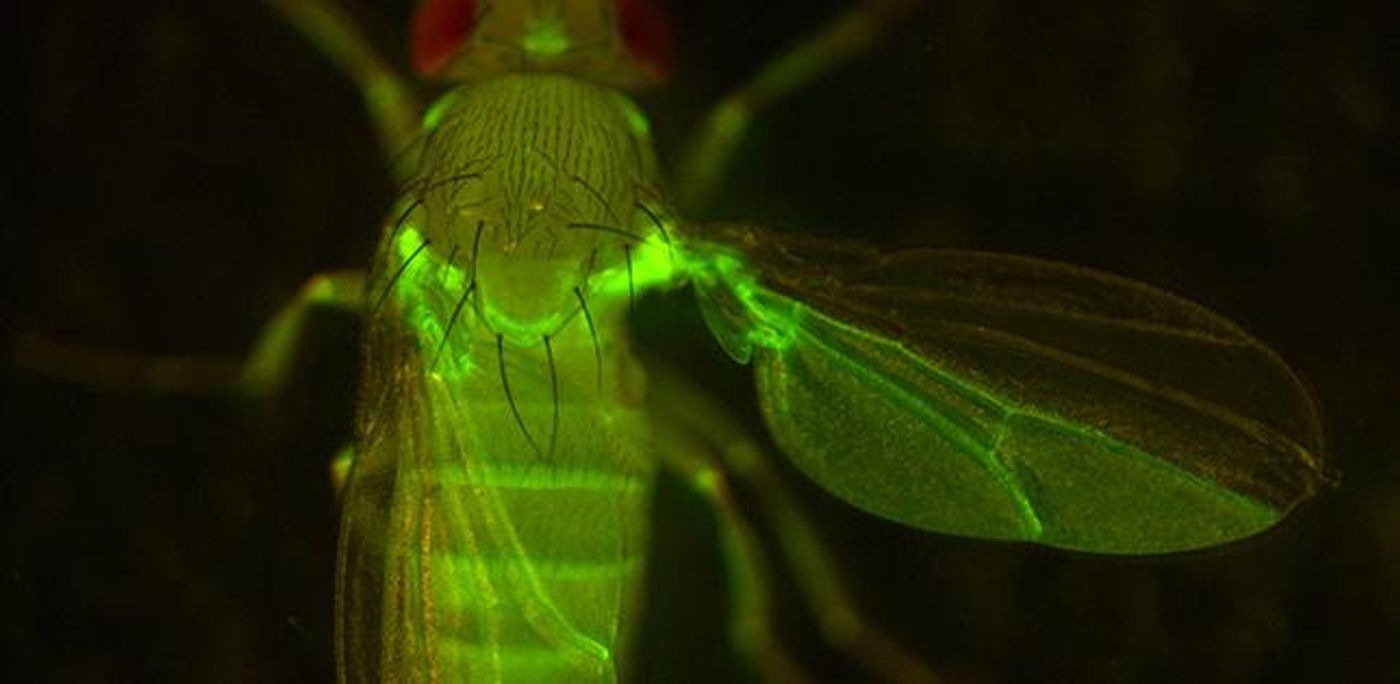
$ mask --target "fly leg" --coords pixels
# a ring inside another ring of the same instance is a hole
[[[766,552],[733,495],[731,480],[752,494],[788,565],[794,570],[800,594],[826,643],[883,680],[914,684],[930,684],[939,680],[927,664],[894,642],[860,614],[836,570],[836,562],[813,525],[782,482],[765,461],[763,450],[710,399],[663,369],[648,366],[652,416],[669,437],[683,435],[676,444],[692,447],[667,462],[715,504],[721,523],[721,543],[737,584],[733,632],[740,647],[753,656],[772,681],[802,681],[800,670],[778,647],[772,618],[771,573]],[[712,454],[717,458],[707,459],[693,454]]]
[[[713,459],[703,456],[709,445],[698,443],[694,435],[685,436],[668,433],[668,443],[673,449],[667,456],[666,465],[677,473],[713,506],[719,521],[719,540],[731,582],[730,639],[744,658],[754,664],[762,682],[810,682],[796,661],[782,648],[773,617],[773,577],[767,553],[757,534],[736,500],[726,475]]]
[[[338,271],[316,275],[277,313],[260,334],[249,356],[244,359],[212,358],[180,355],[152,356],[92,349],[32,336],[19,338],[12,350],[12,367],[57,379],[100,387],[127,388],[164,394],[200,394],[226,392],[265,397],[278,391],[290,371],[310,310],[324,307],[360,311],[364,277],[362,271]]]
[[[353,443],[348,443],[338,449],[329,464],[328,472],[330,480],[338,501],[343,502],[343,497],[349,478],[349,474],[355,460],[355,449]]]
[[[309,312],[318,307],[327,307],[358,313],[363,310],[364,272],[359,269],[323,273],[312,277],[301,289],[296,296],[285,305],[264,328],[238,378],[238,387],[244,392],[255,395],[267,395],[278,389],[289,372],[305,328]]]
[[[923,3],[919,0],[864,0],[814,32],[804,37],[771,60],[757,73],[723,98],[709,111],[682,157],[678,184],[681,206],[692,211],[704,205],[723,173],[735,149],[755,116],[868,48],[891,23],[907,15]]]
[[[295,28],[358,87],[380,139],[380,144],[385,156],[399,167],[404,153],[409,150],[420,128],[422,106],[404,78],[388,65],[342,8],[330,0],[264,0]]]
[[[310,312],[319,308],[332,308],[357,314],[362,313],[366,274],[361,270],[346,270],[322,273],[312,277],[289,302],[285,304],[261,332],[248,360],[240,369],[236,387],[242,392],[258,396],[272,395],[283,386],[293,367]],[[355,456],[354,443],[346,443],[338,449],[328,464],[328,475],[338,502],[342,499]]]
[[[838,573],[838,567],[829,547],[823,541],[805,512],[799,507],[786,487],[765,461],[765,455],[750,441],[732,443],[721,452],[727,472],[732,473],[735,480],[754,494],[773,528],[781,552],[794,570],[799,590],[809,609],[816,618],[820,632],[827,643],[882,679],[910,684],[937,682],[937,678],[926,664],[903,648],[871,623],[860,613]]]
[[[257,398],[271,396],[281,389],[292,370],[311,310],[331,308],[360,313],[364,278],[362,270],[329,272],[316,275],[265,326],[248,357],[239,359],[186,356],[149,356],[83,348],[32,336],[19,339],[12,351],[14,367],[51,378],[92,386],[169,394],[201,395],[226,392]],[[329,476],[337,496],[342,495],[354,457],[353,446],[347,444],[337,452],[329,465]]]
[[[93,349],[59,342],[37,335],[19,337],[11,349],[11,367],[62,380],[96,386],[132,388],[166,394],[199,394],[228,391],[257,395],[273,392],[284,379],[309,309],[317,305],[359,311],[364,273],[345,271],[314,276],[265,328],[249,358],[241,360],[185,356],[149,356]],[[330,0],[265,0],[359,87],[387,157],[406,169],[410,161],[403,156],[410,149],[419,127],[421,106],[402,77],[384,62],[343,10]]]

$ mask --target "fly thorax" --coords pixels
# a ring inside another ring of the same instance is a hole
[[[479,311],[488,327],[514,343],[525,345],[536,342],[545,336],[553,336],[579,312],[584,283],[586,264],[577,259],[540,257],[527,255],[528,245],[507,245],[502,251],[481,254],[476,265],[477,300]]]
[[[521,348],[569,342],[562,335],[575,332],[583,345],[607,348],[610,329],[639,291],[673,281],[667,225],[671,220],[656,184],[656,171],[646,121],[625,96],[580,80],[552,74],[517,74],[490,79],[459,88],[446,96],[428,115],[419,153],[418,175],[405,192],[402,217],[391,231],[405,238],[389,255],[405,260],[418,259],[442,274],[444,293],[438,298],[444,330],[469,324],[487,340],[499,338]],[[382,270],[392,274],[400,265],[394,262]]]

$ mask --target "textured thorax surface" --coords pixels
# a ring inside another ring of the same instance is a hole
[[[658,230],[636,206],[654,195],[655,167],[644,121],[624,95],[574,79],[550,74],[516,74],[462,87],[444,99],[435,115],[437,127],[425,138],[418,181],[426,214],[425,235],[439,251],[458,247],[458,263],[474,272],[482,314],[495,329],[518,342],[550,333],[579,306],[572,290],[585,287],[611,269],[625,267],[624,245],[634,236],[645,238]]]

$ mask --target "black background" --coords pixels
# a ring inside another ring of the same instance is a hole
[[[1396,222],[1395,97],[1383,69],[1394,66],[1397,15],[1388,3],[1093,0],[1073,3],[936,2],[894,31],[871,53],[762,117],[708,216],[890,244],[973,247],[1054,257],[1146,280],[1210,305],[1275,346],[1317,389],[1343,484],[1267,535],[1226,549],[1161,560],[1101,558],[919,533],[863,515],[792,477],[834,547],[867,615],[955,681],[1356,681],[1400,678],[1400,493]],[[258,2],[148,0],[26,3],[7,24],[12,63],[6,136],[4,329],[109,349],[238,357],[263,323],[314,271],[363,264],[391,189],[354,90]],[[354,322],[327,315],[314,331],[291,389],[272,403],[66,383],[7,363],[3,475],[3,667],[9,681],[325,681],[332,676],[330,625],[335,508],[324,464],[347,433],[356,354]],[[640,651],[646,681],[719,681],[744,675],[724,641],[725,582],[702,504],[669,481],[659,495],[652,605]],[[673,2],[680,66],[670,89],[641,96],[668,161],[702,110],[789,40],[833,14],[840,1]],[[756,413],[744,369],[730,369],[679,299],[648,302],[637,335],[688,366],[751,420]],[[793,649],[823,681],[854,681],[860,676],[820,644],[786,591],[780,622]],[[358,0],[350,5],[385,51],[401,63],[406,6]]]

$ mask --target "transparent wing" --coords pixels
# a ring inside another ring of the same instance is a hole
[[[918,251],[885,255],[856,245],[778,235],[750,228],[718,227],[694,242],[687,258],[707,322],[731,355],[756,367],[761,406],[778,443],[802,470],[830,492],[867,511],[914,526],[956,535],[1025,541],[1100,553],[1162,553],[1218,544],[1262,531],[1317,491],[1323,482],[1321,427],[1311,395],[1276,355],[1230,322],[1190,302],[1140,283],[1060,263],[1014,256],[952,251]]]
[[[426,680],[426,672],[414,669],[428,663],[430,625],[423,611],[431,602],[430,574],[426,571],[435,537],[443,533],[433,527],[424,463],[430,462],[435,445],[427,386],[416,346],[394,332],[383,316],[368,320],[370,354],[366,354],[364,402],[357,427],[356,454],[344,495],[337,574],[336,622],[338,664],[341,682],[377,682],[392,674],[410,681]]]

